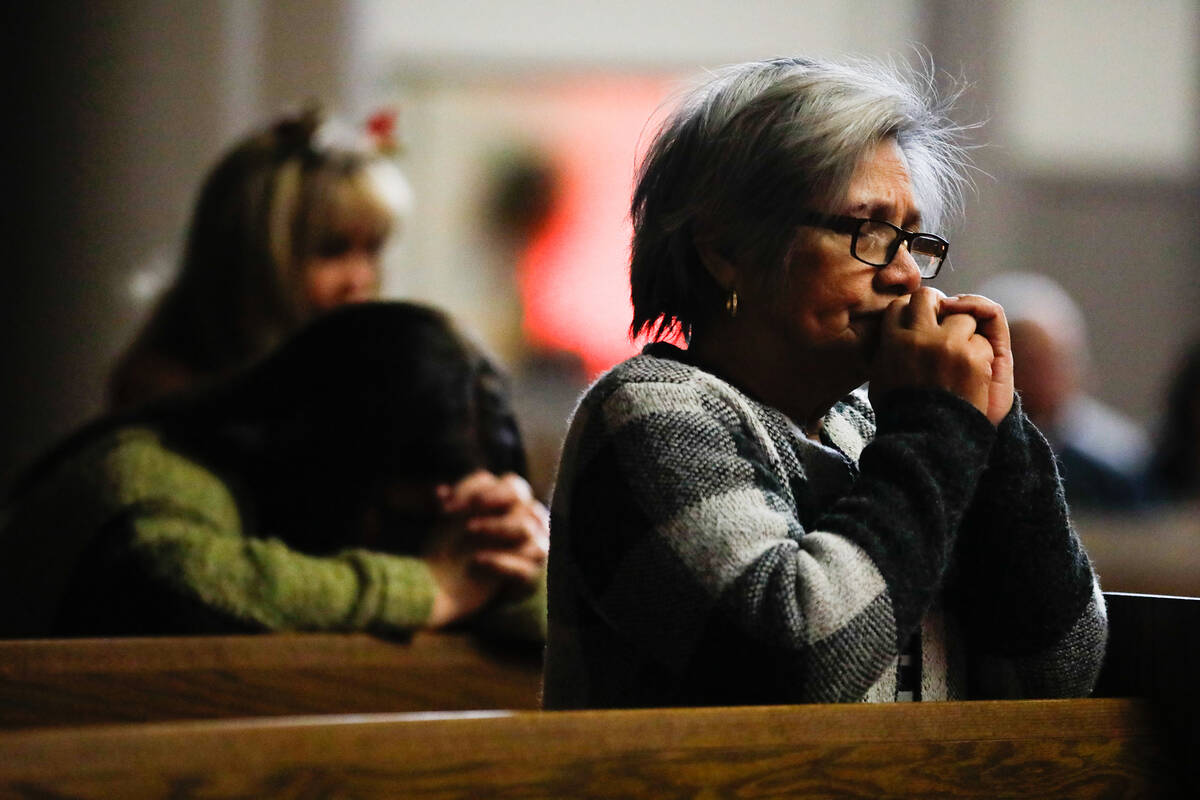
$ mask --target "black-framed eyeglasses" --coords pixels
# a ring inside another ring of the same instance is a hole
[[[883,220],[808,212],[801,219],[802,224],[851,235],[850,254],[858,260],[875,267],[886,267],[895,257],[901,244],[906,244],[922,278],[929,279],[936,277],[948,253],[949,242],[937,235],[921,232],[910,232]]]

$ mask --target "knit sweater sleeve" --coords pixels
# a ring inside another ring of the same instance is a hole
[[[283,540],[245,537],[236,503],[221,480],[203,467],[161,446],[152,433],[130,434],[108,454],[104,465],[113,523],[120,531],[109,530],[104,538],[110,547],[125,549],[138,568],[158,588],[255,627],[273,630],[407,630],[421,626],[430,614],[434,590],[433,578],[422,561],[353,548],[325,558],[294,551]]]
[[[554,645],[556,588],[571,582],[596,619],[677,681],[671,702],[824,702],[860,699],[891,663],[939,590],[958,526],[986,462],[994,433],[981,414],[946,395],[897,394],[880,420],[879,434],[861,455],[861,471],[848,492],[825,500],[789,484],[762,424],[696,377],[689,380],[632,381],[593,390],[574,422],[553,511],[551,561],[551,649]],[[591,667],[603,673],[605,655],[596,653]]]
[[[541,644],[545,642],[547,634],[547,597],[546,574],[544,570],[538,576],[531,592],[520,599],[495,603],[490,605],[469,620],[468,627],[484,638]]]
[[[1064,697],[1088,695],[1099,673],[1107,635],[1105,606],[1096,577],[1081,543],[1071,525],[1051,446],[1022,412],[1018,403],[1002,423],[988,469],[964,525],[958,548],[956,592],[973,660],[971,696],[985,698]]]

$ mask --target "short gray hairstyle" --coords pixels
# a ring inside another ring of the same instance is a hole
[[[634,312],[631,333],[664,338],[677,332],[686,336],[722,303],[721,290],[705,270],[697,248],[698,241],[740,264],[757,269],[762,279],[782,281],[801,215],[808,210],[831,211],[841,202],[857,164],[879,142],[894,136],[905,155],[925,230],[937,230],[947,216],[961,211],[968,159],[960,141],[964,128],[950,120],[947,111],[957,93],[944,98],[936,91],[932,66],[898,67],[867,61],[832,62],[803,58],[783,58],[724,67],[686,94],[655,135],[641,163],[632,202],[631,292]]]

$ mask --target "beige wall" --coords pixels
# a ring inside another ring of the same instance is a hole
[[[1175,359],[1185,344],[1200,337],[1200,227],[1195,223],[1200,209],[1200,72],[1197,68],[1200,6],[1191,0],[1146,3],[1079,0],[970,3],[940,0],[927,4],[926,35],[942,68],[962,72],[973,82],[964,99],[964,120],[988,120],[976,137],[986,145],[975,153],[981,173],[963,225],[954,238],[952,258],[960,269],[946,280],[947,291],[968,290],[996,271],[1021,270],[1045,273],[1062,284],[1078,302],[1088,324],[1093,358],[1092,390],[1101,398],[1153,429]]]

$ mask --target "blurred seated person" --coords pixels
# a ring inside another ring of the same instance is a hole
[[[932,75],[909,75],[882,65],[788,58],[725,67],[685,96],[654,137],[640,166],[632,204],[632,331],[657,340],[598,379],[580,401],[566,438],[553,500],[544,704],[551,709],[1083,696],[1091,690],[1101,663],[1108,625],[1098,582],[1067,514],[1052,453],[1014,395],[1008,329],[1001,306],[980,295],[946,296],[921,282],[936,278],[950,245],[935,232],[957,201],[963,157],[945,102],[931,95]]]
[[[1056,453],[1069,506],[1075,511],[1115,511],[1137,509],[1147,500],[1143,474],[1149,453],[1148,439],[1136,424],[1086,392],[1089,360],[1086,326],[1081,311],[1061,285],[1041,274],[1014,272],[993,276],[979,290],[1004,306],[1009,321],[1015,365],[1015,383],[1027,415],[1047,437]]]
[[[280,630],[370,631],[389,635],[462,623],[498,634],[540,641],[544,628],[543,566],[548,545],[548,513],[532,496],[524,477],[525,459],[505,380],[476,346],[461,336],[441,312],[408,303],[370,303],[343,308],[313,321],[266,359],[224,381],[98,421],[67,440],[23,477],[0,516],[0,637],[174,634]]]
[[[1196,343],[1185,353],[1170,385],[1165,413],[1149,472],[1149,479],[1156,499],[1177,503],[1200,501],[1200,343]]]
[[[112,408],[127,407],[222,376],[265,354],[304,322],[342,304],[375,299],[379,294],[381,252],[409,206],[409,186],[390,156],[389,139],[361,136],[312,110],[283,118],[244,139],[218,160],[203,183],[194,207],[180,271],[110,375],[109,403]]]

